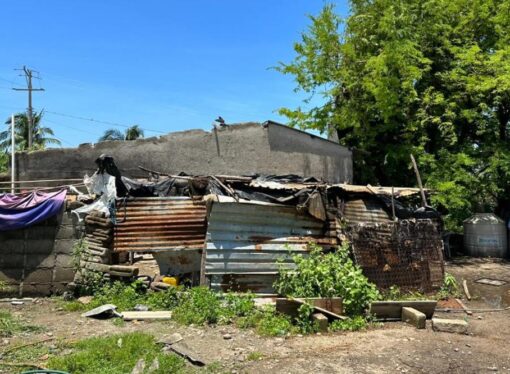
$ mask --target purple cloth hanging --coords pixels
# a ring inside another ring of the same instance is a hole
[[[68,190],[64,189],[56,192],[46,193],[35,191],[31,193],[18,195],[12,194],[0,194],[0,231],[7,231],[25,228],[45,220],[59,213],[62,209]]]

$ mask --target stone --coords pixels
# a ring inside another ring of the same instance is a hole
[[[228,340],[232,339],[232,336],[229,334],[224,334],[223,337],[223,339]]]
[[[445,332],[465,334],[467,333],[468,325],[466,321],[458,319],[452,319],[432,318],[432,327],[434,331]]]
[[[402,308],[401,317],[402,321],[403,321],[411,325],[416,327],[418,329],[424,329],[426,326],[426,315],[423,313],[413,308],[409,307],[404,307]]]
[[[328,319],[324,314],[320,313],[316,313],[312,314],[312,321],[316,322],[318,326],[319,331],[323,332],[327,332],[328,330]]]

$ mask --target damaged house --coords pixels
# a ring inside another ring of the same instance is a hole
[[[217,290],[249,290],[258,294],[274,295],[273,283],[281,266],[292,267],[292,254],[309,252],[309,243],[314,243],[329,251],[347,241],[351,243],[354,258],[371,281],[384,289],[394,284],[404,288],[430,291],[439,288],[444,276],[440,218],[436,212],[417,207],[414,201],[420,190],[411,188],[389,188],[352,185],[352,154],[348,149],[327,140],[271,122],[263,124],[246,124],[218,129],[209,132],[195,131],[172,134],[164,137],[127,142],[106,142],[93,146],[85,145],[75,149],[51,150],[22,155],[18,161],[18,176],[24,180],[51,180],[80,178],[86,173],[95,175],[84,178],[88,190],[74,188],[68,193],[64,216],[72,217],[72,228],[65,255],[70,264],[72,247],[80,237],[87,244],[79,263],[79,271],[58,284],[68,282],[79,284],[88,273],[101,274],[108,279],[133,278],[139,275],[136,266],[125,265],[130,253],[149,253],[157,262],[160,273],[194,285],[203,284]],[[18,288],[18,294],[27,294],[31,271],[24,262],[17,265],[22,271],[10,277],[5,265],[0,266],[0,277]],[[24,240],[24,248],[30,248],[28,226],[21,235],[19,230],[0,232],[2,243],[12,241],[11,236],[16,235]],[[57,292],[55,268],[47,278],[47,293]],[[57,244],[62,218],[56,218],[53,239]],[[46,251],[48,258],[59,258],[54,246]],[[46,260],[34,264],[37,272]],[[26,251],[21,255],[25,259],[31,255]],[[11,248],[2,244],[0,250]]]

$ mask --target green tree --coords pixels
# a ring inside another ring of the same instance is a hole
[[[510,0],[412,0],[404,1],[382,0],[351,0],[351,16],[343,21],[335,12],[334,6],[327,4],[319,15],[311,18],[311,25],[295,45],[296,57],[289,63],[281,63],[276,69],[295,78],[296,90],[305,92],[308,96],[301,107],[279,109],[290,121],[291,125],[323,131],[335,131],[341,144],[355,148],[355,182],[390,185],[413,185],[415,181],[409,158],[410,153],[415,154],[427,186],[437,191],[432,197],[433,202],[445,213],[449,228],[459,228],[461,221],[475,211],[493,209],[510,211],[510,152],[509,148],[510,84]]]
[[[33,119],[32,138],[33,142],[31,150],[37,150],[44,149],[49,145],[61,145],[60,141],[54,137],[54,133],[51,128],[42,126],[41,123],[43,116],[43,111],[35,113]],[[19,113],[14,116],[15,136],[15,141],[16,151],[21,151],[28,150],[28,139],[29,123],[27,115],[24,113]],[[0,152],[9,153],[11,149],[11,118],[9,117],[5,123],[8,127],[7,130],[0,132]]]
[[[128,128],[127,128],[124,134],[118,129],[110,129],[106,130],[102,136],[97,140],[100,142],[108,141],[123,140],[130,141],[145,137],[144,136],[143,128],[142,130],[138,125],[134,125]]]

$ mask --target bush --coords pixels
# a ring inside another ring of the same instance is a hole
[[[205,287],[197,287],[184,291],[179,298],[180,304],[174,309],[173,318],[177,321],[186,325],[193,324],[202,325],[207,323],[209,324],[213,324],[217,322],[220,315],[221,302],[218,294]]]
[[[368,327],[368,321],[364,317],[360,316],[356,316],[345,320],[337,320],[332,322],[329,327],[329,331],[356,331],[364,329]]]
[[[277,292],[282,295],[304,298],[310,297],[342,297],[345,312],[352,316],[363,314],[365,309],[370,302],[379,298],[379,293],[376,288],[362,273],[361,268],[353,263],[349,256],[348,246],[339,247],[337,251],[325,254],[320,246],[313,244],[308,256],[294,255],[293,259],[296,265],[295,269],[280,268],[279,277],[274,285]]]
[[[251,317],[251,321],[256,329],[257,333],[264,336],[284,336],[296,332],[296,328],[292,324],[290,317],[276,312],[274,309],[275,308],[267,307],[252,316]]]

